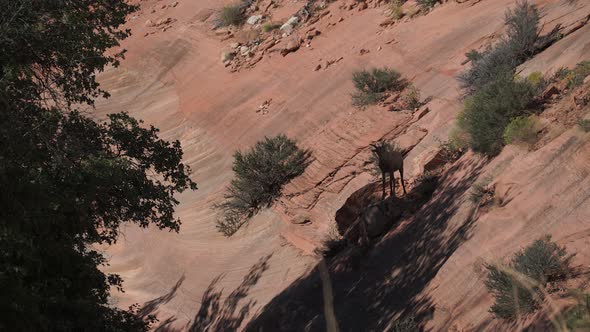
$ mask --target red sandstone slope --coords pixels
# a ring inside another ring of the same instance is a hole
[[[251,68],[232,73],[220,62],[219,55],[233,40],[220,41],[205,17],[223,4],[212,1],[181,1],[174,7],[172,1],[141,1],[142,10],[128,23],[135,34],[122,45],[129,50],[121,68],[103,73],[99,79],[113,97],[97,104],[98,115],[124,110],[160,128],[165,138],[180,139],[200,190],[182,195],[178,215],[183,221],[180,234],[128,227],[117,246],[109,249],[111,264],[109,270],[123,275],[126,293],[115,296],[117,305],[150,302],[161,321],[168,327],[181,328],[194,321],[208,286],[219,276],[215,290],[225,289],[222,299],[238,286],[246,295],[235,311],[249,304],[243,315],[234,320],[232,327],[240,326],[291,283],[314,266],[316,258],[310,254],[333,222],[336,212],[352,193],[372,180],[363,165],[368,156],[367,144],[384,137],[415,145],[406,158],[407,178],[419,174],[422,159],[438,144],[436,138],[444,139],[456,113],[463,107],[455,75],[463,70],[464,52],[480,47],[502,33],[504,11],[513,1],[490,0],[443,4],[427,15],[388,27],[380,27],[384,7],[347,11],[336,2],[327,6],[331,13],[314,24],[322,33],[307,46],[284,57],[272,52]],[[482,171],[496,172],[498,185],[509,186],[510,203],[476,220],[470,235],[444,262],[424,291],[434,304],[434,318],[430,323],[436,331],[454,325],[471,330],[487,321],[490,300],[472,266],[479,259],[501,258],[543,233],[553,233],[557,241],[579,251],[578,257],[582,263],[587,252],[588,204],[583,204],[589,188],[587,173],[588,137],[570,129],[532,154],[509,148]],[[285,133],[314,151],[316,159],[305,174],[288,185],[279,205],[253,218],[246,227],[228,240],[214,230],[215,211],[211,210],[231,176],[232,152],[250,146],[266,135]],[[386,65],[395,68],[413,81],[424,97],[431,96],[430,112],[419,120],[409,112],[389,112],[379,107],[358,110],[350,106],[351,72],[355,69]],[[589,57],[590,25],[584,25],[524,65],[525,70],[549,71],[563,65],[572,65]],[[587,20],[590,10],[589,3],[545,0],[534,2],[542,6],[546,31],[560,22],[567,29]],[[304,3],[286,1],[273,12],[273,20],[285,20]],[[460,228],[463,213],[463,195],[456,194],[457,208],[442,221]],[[310,213],[312,225],[291,225],[289,219],[301,212]],[[343,57],[325,70],[313,71],[319,62]],[[252,267],[256,267],[254,283],[242,282]],[[272,98],[267,114],[256,111],[260,104]],[[162,18],[165,29],[153,27]],[[361,56],[360,49],[371,51]]]

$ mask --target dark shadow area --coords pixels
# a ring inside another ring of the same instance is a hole
[[[142,305],[141,309],[139,310],[138,315],[143,318],[153,314],[156,314],[158,309],[160,305],[165,304],[171,301],[175,296],[178,290],[184,281],[186,276],[182,275],[176,283],[170,290],[169,292],[159,297],[149,301]]]
[[[413,316],[422,329],[434,312],[434,305],[430,297],[423,292],[442,266],[455,251],[469,236],[469,232],[474,222],[472,210],[464,220],[451,219],[458,211],[465,195],[481,171],[484,163],[464,158],[458,161],[436,181],[441,184],[435,192],[417,186],[406,196],[395,199],[403,210],[401,220],[384,236],[365,251],[356,246],[350,246],[329,260],[329,264],[334,296],[335,312],[341,331],[381,331],[390,329],[397,318]],[[295,282],[263,308],[260,314],[248,324],[246,331],[325,331],[325,321],[323,311],[322,287],[317,268]]]
[[[202,297],[200,308],[188,330],[193,332],[210,331],[236,331],[250,311],[250,310],[256,303],[253,299],[245,303],[239,303],[248,296],[250,290],[259,280],[262,275],[268,268],[268,262],[273,254],[260,258],[259,262],[252,266],[240,285],[235,289],[222,301],[222,297],[223,289],[218,289],[218,283],[223,279],[224,275],[220,275],[214,279],[206,290]]]
[[[245,303],[241,303],[249,294],[252,287],[257,284],[263,273],[267,270],[269,266],[268,262],[272,256],[272,254],[263,257],[255,264],[250,269],[238,287],[233,290],[225,299],[222,299],[224,289],[219,284],[226,274],[221,274],[212,280],[210,284],[205,291],[201,299],[201,306],[194,319],[183,327],[172,327],[171,325],[176,322],[177,318],[172,316],[155,324],[154,331],[161,332],[177,332],[181,331],[202,332],[206,331],[215,332],[237,331],[245,318],[256,303],[254,300],[250,300]],[[168,294],[147,303],[158,303],[151,306],[155,310],[159,304],[165,303],[171,299],[182,282],[180,281]],[[162,299],[169,299],[163,302]]]

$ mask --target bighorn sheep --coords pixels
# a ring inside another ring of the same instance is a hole
[[[373,148],[372,151],[376,158],[380,170],[382,174],[383,198],[384,200],[386,196],[386,172],[391,177],[389,182],[391,195],[395,196],[395,183],[394,172],[399,170],[404,195],[406,194],[406,190],[403,177],[403,161],[404,157],[401,151],[391,144],[387,142],[380,142],[377,144],[370,144]]]

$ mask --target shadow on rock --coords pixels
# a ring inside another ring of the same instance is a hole
[[[431,299],[424,291],[446,261],[467,238],[474,221],[472,210],[465,218],[458,212],[464,196],[480,173],[483,163],[469,158],[461,158],[437,180],[440,185],[435,191],[417,186],[405,197],[396,200],[402,209],[401,222],[391,231],[376,241],[375,245],[366,252],[359,252],[358,246],[350,247],[330,260],[330,272],[334,294],[335,312],[341,331],[378,331],[389,330],[398,318],[412,316],[423,328],[434,312],[434,305]],[[317,268],[298,280],[271,301],[247,326],[247,331],[325,331],[325,323],[323,311],[322,287]]]

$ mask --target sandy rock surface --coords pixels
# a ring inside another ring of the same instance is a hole
[[[318,257],[312,255],[348,197],[375,179],[364,167],[369,157],[369,144],[384,138],[408,145],[405,167],[406,179],[419,175],[441,139],[445,139],[456,114],[462,108],[461,93],[455,76],[466,68],[463,64],[467,51],[482,48],[502,33],[504,12],[513,0],[474,1],[463,3],[447,2],[427,14],[382,28],[383,10],[371,3],[361,11],[345,9],[335,2],[327,8],[331,12],[316,22],[321,35],[314,37],[312,47],[299,46],[285,58],[278,53],[256,58],[255,67],[232,74],[222,63],[243,50],[226,46],[235,42],[234,33],[211,31],[213,12],[222,5],[215,1],[141,1],[140,18],[129,23],[134,35],[121,45],[129,51],[120,67],[103,73],[98,80],[113,97],[97,103],[96,116],[102,119],[108,113],[126,111],[161,129],[162,138],[179,139],[200,189],[181,195],[177,214],[183,223],[179,234],[127,226],[118,244],[107,249],[111,265],[105,269],[122,275],[126,292],[115,295],[114,303],[124,308],[133,303],[143,304],[160,318],[160,326],[184,330],[202,319],[198,311],[211,304],[212,295],[219,291],[222,311],[216,316],[231,317],[233,329],[242,329],[267,303],[314,267]],[[478,219],[458,241],[457,237],[469,212],[462,194],[455,194],[447,212],[435,220],[449,224],[435,244],[457,244],[456,250],[448,250],[419,295],[427,298],[435,313],[428,326],[441,331],[457,325],[466,330],[495,330],[487,310],[491,300],[472,266],[480,259],[499,259],[546,232],[552,233],[556,241],[578,251],[577,261],[590,263],[589,199],[590,137],[569,129],[539,150],[524,154],[510,147],[485,168],[477,158],[465,157],[466,166],[446,181],[448,191],[467,174],[494,172],[495,182],[506,188],[503,206]],[[315,159],[304,174],[287,185],[279,202],[256,216],[232,238],[227,239],[215,230],[216,211],[211,207],[222,199],[223,189],[230,182],[233,151],[248,148],[264,136],[285,133],[313,151]],[[352,70],[384,65],[397,69],[419,89],[423,97],[432,97],[427,110],[391,112],[379,106],[356,110],[350,104]],[[583,25],[524,65],[524,72],[549,71],[590,58],[590,25]],[[549,27],[558,23],[573,28],[590,14],[590,4],[584,1],[534,0],[545,9],[543,20]],[[281,7],[260,6],[280,22],[287,22],[303,3],[285,2]],[[255,111],[267,100],[272,100],[262,113]],[[225,301],[239,293],[238,305]],[[421,269],[396,273],[421,273]],[[290,39],[301,27],[295,26]],[[425,210],[418,216],[429,217]],[[160,23],[165,29],[154,30]],[[419,251],[427,245],[420,242]]]

